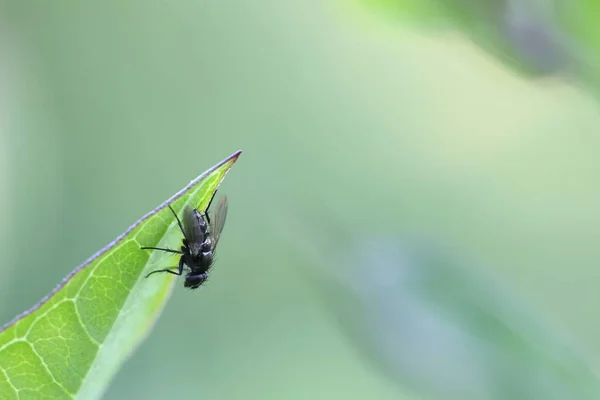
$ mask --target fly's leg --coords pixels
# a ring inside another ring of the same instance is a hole
[[[155,273],[165,272],[168,273],[180,276],[183,272],[184,259],[181,256],[178,267],[174,267],[163,269],[153,271],[146,275],[146,278]],[[176,268],[178,269],[177,273],[172,270],[174,269]]]
[[[155,273],[165,272],[168,273],[176,275],[181,275],[181,273],[175,272],[172,270],[177,268],[179,267],[170,267],[172,268],[157,270],[153,271],[150,273],[146,275],[146,278]]]
[[[157,250],[171,253],[180,254],[185,254],[181,251],[179,251],[170,249],[154,247],[142,247],[139,249],[146,250]],[[170,204],[168,206],[171,211],[175,217],[177,221],[179,227],[187,243],[187,238],[181,222],[177,215],[173,209]]]
[[[204,213],[203,214],[206,219],[208,224],[210,224],[209,210],[212,203],[216,195],[217,190],[215,190],[211,198],[207,207],[206,208]]]
[[[181,222],[177,215],[173,209],[170,204],[168,206],[171,211],[175,217],[177,221],[179,227],[183,235],[187,242],[188,239],[184,230]]]
[[[154,250],[158,250],[171,253],[180,254],[184,254],[183,252],[175,250],[163,248],[151,247],[142,247],[139,249],[146,250],[144,249]],[[172,267],[175,268],[177,267]]]

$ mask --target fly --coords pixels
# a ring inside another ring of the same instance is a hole
[[[164,269],[156,270],[149,273],[146,278],[155,273],[163,272],[181,276],[185,266],[188,270],[183,286],[192,289],[197,289],[206,281],[214,259],[215,250],[220,238],[226,219],[228,207],[227,196],[221,197],[212,216],[212,222],[209,216],[208,211],[216,193],[215,191],[205,212],[201,213],[198,209],[187,206],[184,210],[182,223],[170,204],[169,207],[176,219],[183,236],[182,245],[180,251],[164,248],[144,247],[140,249],[157,250],[181,255],[178,266]]]

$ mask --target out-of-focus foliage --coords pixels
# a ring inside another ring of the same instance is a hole
[[[508,66],[530,77],[536,77],[553,75],[576,79],[581,85],[593,88],[593,93],[598,93],[600,82],[600,31],[596,20],[599,10],[598,3],[592,0],[376,0],[361,0],[366,4],[393,18],[411,20],[428,27],[447,31],[459,29],[474,42]]]
[[[350,339],[376,368],[397,383],[410,388],[421,397],[439,399],[502,400],[506,399],[525,400],[536,398],[552,400],[586,399],[591,400],[600,398],[600,383],[592,371],[590,362],[563,333],[563,328],[554,327],[544,322],[521,300],[510,291],[499,290],[496,280],[485,277],[474,268],[467,268],[450,254],[427,245],[416,245],[392,238],[366,236],[344,246],[336,257],[326,258],[316,282],[324,299]]]

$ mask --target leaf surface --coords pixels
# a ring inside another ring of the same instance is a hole
[[[123,363],[146,337],[163,308],[172,291],[176,276],[167,274],[144,278],[151,270],[177,264],[177,254],[140,250],[140,246],[179,248],[181,241],[181,234],[168,204],[178,213],[188,204],[201,210],[207,207],[211,197],[241,153],[237,151],[204,173],[164,203],[144,216],[111,243],[69,274],[54,290],[39,303],[3,327],[0,333],[0,399],[97,399],[101,397],[113,377]]]

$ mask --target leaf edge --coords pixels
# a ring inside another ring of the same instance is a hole
[[[19,314],[0,328],[0,335],[9,328],[24,318],[38,310],[65,286],[76,274],[84,269],[102,255],[116,246],[127,237],[129,233],[151,217],[184,195],[194,186],[216,170],[229,162],[233,165],[241,154],[243,150],[238,150],[233,153],[204,172],[192,180],[185,187],[181,189],[164,202],[147,213],[131,225],[121,234],[87,259],[81,264],[67,274],[55,288],[38,302],[30,308]],[[228,170],[225,175],[229,172]]]

